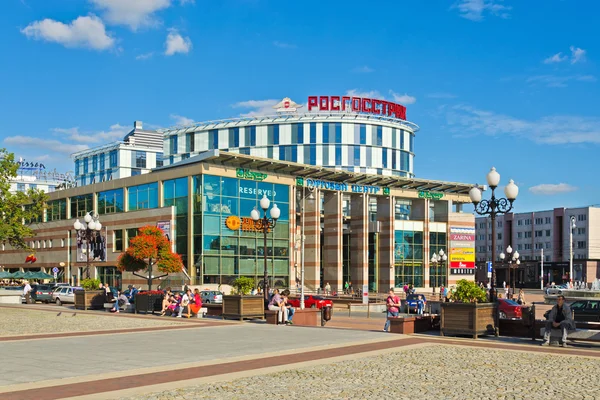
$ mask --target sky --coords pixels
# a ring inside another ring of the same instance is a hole
[[[271,106],[285,96],[305,105],[308,96],[356,94],[396,101],[407,107],[407,119],[421,126],[415,140],[415,173],[418,178],[485,184],[486,174],[493,165],[500,173],[502,186],[512,178],[521,190],[514,211],[521,212],[600,204],[600,186],[594,183],[600,147],[599,85],[600,27],[595,18],[600,12],[600,2],[592,0],[461,0],[453,1],[394,0],[371,3],[353,1],[189,0],[2,0],[0,7],[0,52],[4,55],[0,67],[0,146],[29,161],[43,161],[48,169],[73,170],[70,153],[120,139],[133,127],[133,120],[142,120],[145,127],[154,128],[268,112],[272,114]]]

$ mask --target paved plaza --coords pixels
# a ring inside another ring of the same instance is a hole
[[[325,399],[418,398],[427,399],[544,399],[554,397],[568,399],[600,399],[596,378],[600,373],[600,350],[596,347],[545,348],[530,340],[484,339],[477,340],[420,335],[406,336],[381,332],[382,319],[349,318],[340,314],[325,327],[274,326],[258,322],[225,321],[218,319],[171,319],[149,316],[76,311],[65,307],[38,306],[0,306],[0,354],[9,355],[0,366],[0,399],[38,400],[70,398],[87,399],[295,399],[304,398]],[[20,326],[24,334],[15,335]]]

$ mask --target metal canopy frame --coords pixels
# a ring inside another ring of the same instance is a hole
[[[432,191],[449,194],[468,195],[470,189],[476,186],[475,184],[460,183],[421,179],[392,176],[385,176],[341,170],[301,164],[285,161],[275,160],[235,153],[212,150],[179,162],[157,169],[161,170],[180,167],[202,162],[237,168],[254,169],[261,172],[267,172],[290,175],[297,177],[326,180],[332,182],[406,189],[420,191],[418,190]]]

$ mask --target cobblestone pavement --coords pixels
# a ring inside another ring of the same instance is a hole
[[[171,326],[178,324],[178,321],[167,320],[159,318],[154,319],[130,318],[120,318],[109,313],[103,314],[98,313],[94,315],[79,313],[73,316],[76,311],[61,308],[57,308],[55,312],[32,310],[28,310],[24,308],[16,309],[0,307],[0,336],[6,336],[53,333],[97,331],[121,329]],[[60,311],[61,315],[57,316]]]
[[[568,356],[568,350],[562,355],[493,350],[434,344],[426,347],[408,348],[388,354],[361,358],[356,360],[331,363],[246,378],[126,398],[126,400],[243,399],[343,399],[459,399],[543,399],[554,398],[574,400],[600,399],[600,389],[596,380],[600,373],[600,362],[595,358]]]

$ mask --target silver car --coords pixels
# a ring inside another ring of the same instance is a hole
[[[202,303],[222,303],[222,297],[223,293],[219,291],[216,291],[204,290],[200,292],[201,298]]]
[[[60,306],[64,303],[74,303],[74,291],[82,289],[79,287],[65,286],[61,286],[56,288],[52,295],[53,302]]]

